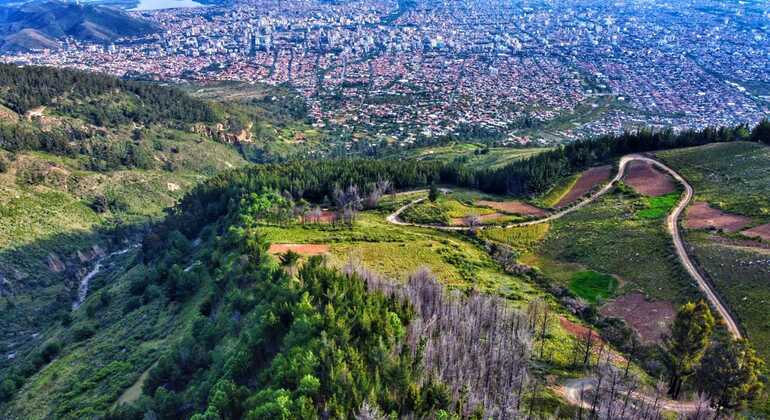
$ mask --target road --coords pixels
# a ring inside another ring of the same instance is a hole
[[[656,405],[661,410],[675,412],[681,414],[687,414],[708,410],[708,407],[696,400],[690,401],[678,401],[665,398],[659,398],[638,392],[631,391],[630,399],[636,401],[641,401],[649,405]],[[557,392],[564,396],[569,403],[576,406],[580,406],[586,409],[591,409],[591,402],[587,401],[581,397],[592,390],[596,385],[597,379],[589,377],[569,380],[563,385],[557,388]],[[620,399],[625,398],[625,393],[619,393],[617,397]]]
[[[737,322],[707,280],[703,277],[690,257],[683,242],[679,226],[679,220],[684,210],[693,198],[693,188],[680,174],[657,160],[641,155],[634,154],[621,157],[617,173],[608,183],[585,199],[572,206],[548,215],[543,218],[524,222],[508,224],[503,228],[511,228],[527,226],[549,222],[561,218],[590,204],[611,190],[616,182],[622,179],[629,163],[633,161],[641,161],[650,163],[665,171],[683,186],[685,190],[680,200],[667,219],[666,226],[671,236],[677,256],[689,275],[696,283],[725,322],[727,328],[734,338],[739,339],[743,337]],[[469,228],[464,226],[439,226],[404,222],[399,217],[406,209],[425,200],[425,196],[412,201],[396,210],[385,219],[390,223],[405,226],[412,226],[437,229],[447,231],[463,231]],[[476,228],[484,230],[485,226],[480,226]],[[419,192],[424,190],[412,191]]]

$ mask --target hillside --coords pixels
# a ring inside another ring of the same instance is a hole
[[[632,164],[622,182],[610,186],[601,198],[548,223],[507,230],[505,222],[532,220],[561,206],[573,206],[608,179],[611,172],[593,170],[614,164],[621,155],[664,149],[670,154],[719,146],[765,148],[745,140],[768,141],[760,129],[742,128],[684,133],[640,133],[581,142],[510,163],[493,170],[479,170],[444,161],[342,159],[253,165],[224,172],[198,184],[136,246],[103,261],[109,268],[94,274],[83,304],[44,325],[31,353],[19,354],[4,371],[1,414],[11,418],[144,418],[350,418],[357,415],[377,416],[463,418],[491,415],[574,418],[582,400],[603,419],[623,411],[632,416],[686,413],[709,409],[692,395],[715,379],[686,380],[681,401],[668,401],[652,378],[668,375],[660,336],[671,324],[653,331],[621,311],[635,304],[644,313],[676,315],[676,305],[701,296],[681,274],[662,223],[678,198],[677,187],[649,166]],[[465,223],[484,215],[498,215],[481,231],[474,223],[451,230],[394,223],[389,214],[418,199],[433,203],[409,217],[436,216]],[[760,389],[746,399],[761,418],[766,395]],[[723,328],[717,324],[711,347],[728,346]],[[748,346],[740,349],[752,366],[761,366]],[[762,382],[754,376],[744,379],[751,388]],[[24,302],[5,298],[5,309]],[[549,201],[554,208],[534,206]]]
[[[124,37],[133,37],[146,35],[159,31],[153,24],[114,8],[96,5],[53,0],[54,1],[31,2],[15,5],[0,6],[0,51],[21,51],[41,49],[59,49],[58,42],[67,36],[80,41],[108,43]]]

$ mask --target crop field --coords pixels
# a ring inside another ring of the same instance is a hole
[[[645,208],[637,212],[637,217],[644,219],[658,219],[665,218],[672,210],[676,205],[681,197],[681,193],[677,192],[655,197],[647,197],[643,198],[643,202]]]
[[[756,143],[737,142],[718,144],[660,152],[657,155],[689,181],[695,191],[695,201],[704,201],[724,211],[747,216],[764,223],[770,221],[770,156],[770,148]]]
[[[581,175],[582,174],[576,174],[571,176],[570,176],[563,179],[555,185],[545,194],[541,197],[537,198],[536,202],[545,208],[555,208],[561,200],[573,189]]]
[[[481,236],[486,239],[505,244],[520,252],[525,252],[529,250],[534,246],[542,241],[548,233],[550,228],[549,222],[527,226],[511,228],[492,228],[481,231]]]

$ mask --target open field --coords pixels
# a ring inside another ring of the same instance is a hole
[[[687,210],[684,226],[689,229],[704,229],[721,230],[727,232],[735,232],[740,230],[746,226],[750,221],[748,217],[727,213],[712,207],[708,203],[702,202],[694,202]]]
[[[453,143],[448,145],[417,148],[405,151],[400,154],[399,158],[430,161],[434,160],[446,162],[459,161],[472,168],[485,169],[490,169],[503,166],[514,161],[526,158],[550,149],[547,148],[524,148],[490,147],[481,144],[469,143]]]
[[[767,181],[770,177],[770,147],[755,143],[735,142],[733,143],[721,143],[698,147],[673,150],[656,153],[660,158],[687,179],[695,191],[695,201],[706,202],[726,212],[750,217],[761,223],[770,222],[770,185]]]
[[[624,319],[639,335],[642,342],[647,344],[660,342],[665,334],[667,334],[676,314],[676,309],[670,302],[659,300],[649,300],[642,294],[635,291],[611,300],[599,310],[602,315]]]
[[[592,190],[598,185],[609,180],[612,172],[612,167],[608,165],[589,169],[581,174],[579,176],[570,189],[565,192],[553,206],[558,208],[566,206],[578,200],[584,195]]]
[[[770,360],[770,319],[767,314],[770,303],[770,286],[767,281],[770,277],[770,250],[753,247],[739,246],[716,242],[707,238],[704,233],[697,232],[688,235],[688,242],[693,249],[693,253],[698,262],[706,271],[720,294],[727,302],[732,310],[738,317],[741,324],[757,350],[766,360]]]
[[[676,190],[676,185],[673,179],[667,174],[662,172],[649,162],[634,161],[630,163],[627,169],[627,173],[623,181],[639,193],[645,195],[655,197],[668,194]]]

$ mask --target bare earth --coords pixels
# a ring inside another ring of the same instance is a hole
[[[628,171],[624,181],[628,185],[641,194],[649,196],[660,196],[676,191],[675,183],[671,177],[657,169],[652,163],[644,161],[634,161],[629,164]]]
[[[647,300],[643,294],[637,292],[634,292],[618,297],[601,308],[600,313],[604,316],[619,318],[623,319],[639,336],[642,342],[646,344],[658,343],[667,331],[676,314],[674,306],[668,302]]]
[[[707,202],[695,202],[687,209],[685,223],[685,227],[691,229],[720,229],[727,232],[735,232],[741,230],[750,222],[749,218],[743,216],[726,213],[718,209],[712,208]]]
[[[546,213],[544,210],[526,203],[514,200],[510,201],[499,201],[479,200],[474,203],[480,206],[489,207],[505,213],[518,215],[544,217]]]
[[[758,238],[764,241],[770,241],[770,224],[765,224],[740,232],[745,236],[754,238]]]
[[[322,255],[329,252],[329,245],[321,244],[271,244],[268,252],[273,255],[282,254],[290,250],[304,256]]]
[[[561,198],[555,207],[558,208],[571,204],[583,196],[594,188],[599,184],[607,181],[610,177],[613,168],[609,165],[591,168],[583,172],[571,190]]]

